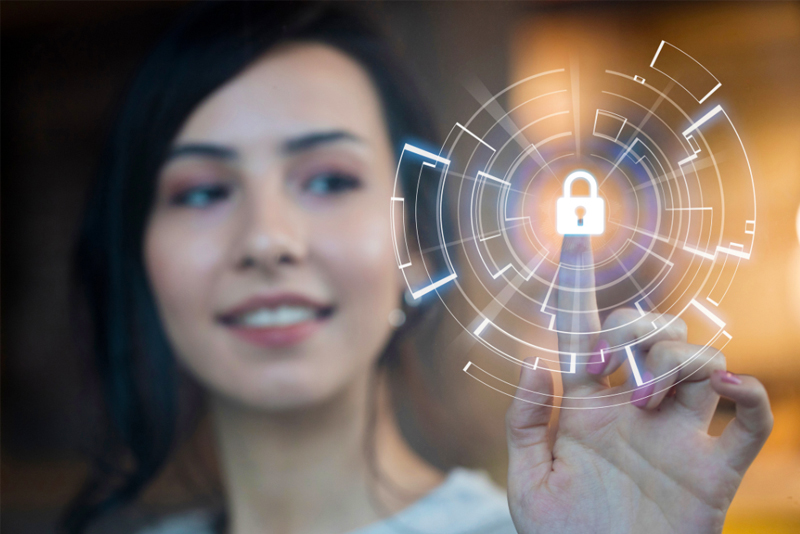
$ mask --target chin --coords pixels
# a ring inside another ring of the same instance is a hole
[[[352,382],[340,366],[321,366],[296,360],[271,362],[260,369],[251,369],[230,384],[206,384],[230,400],[252,409],[277,412],[297,410],[321,405],[331,400],[348,389]]]

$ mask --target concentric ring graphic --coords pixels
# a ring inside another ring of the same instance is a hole
[[[722,84],[696,60],[668,42],[662,41],[649,65],[642,65],[637,72],[598,71],[600,90],[588,96],[579,94],[576,72],[567,67],[546,71],[524,78],[488,98],[470,118],[453,126],[439,150],[406,144],[399,159],[390,208],[396,257],[413,302],[437,295],[463,329],[498,356],[514,363],[569,374],[586,365],[592,353],[560,352],[551,341],[558,331],[556,292],[581,290],[559,286],[559,271],[587,268],[560,262],[561,235],[557,230],[566,178],[577,172],[594,178],[602,212],[603,232],[591,237],[597,305],[601,317],[622,306],[635,310],[625,328],[636,322],[640,337],[600,352],[604,359],[616,353],[625,363],[627,387],[609,394],[603,407],[629,403],[630,391],[644,384],[641,346],[679,317],[705,326],[692,332],[699,349],[693,359],[706,350],[720,351],[731,339],[720,308],[741,261],[750,259],[756,227],[755,188],[750,164],[740,136],[719,98]],[[464,372],[505,395],[513,395],[515,386],[469,361]],[[436,190],[436,232],[420,227],[431,222],[418,218],[420,189]],[[596,400],[562,396],[570,409],[597,408]],[[590,197],[589,184],[577,179],[571,187],[572,197]],[[590,205],[578,213],[581,225],[595,215]],[[592,129],[581,128],[584,113],[593,115]],[[651,379],[657,383],[679,371],[680,366]],[[415,189],[401,178],[410,174],[415,177]],[[597,336],[605,330],[584,333]]]

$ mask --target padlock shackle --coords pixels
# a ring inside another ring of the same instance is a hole
[[[571,198],[571,187],[573,182],[578,179],[586,180],[589,184],[590,188],[590,197],[598,197],[598,186],[594,177],[589,172],[578,170],[569,174],[564,183],[563,188],[563,197],[567,198]]]

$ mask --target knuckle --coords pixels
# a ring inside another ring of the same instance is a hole
[[[771,411],[768,411],[768,415],[765,419],[765,425],[764,434],[767,438],[771,433],[773,429],[774,425],[774,417]]]
[[[685,321],[679,317],[675,317],[670,325],[671,331],[673,335],[674,339],[685,340],[688,338],[688,327]]]
[[[514,420],[515,414],[514,415],[515,409],[513,402],[515,401],[510,401],[512,402],[511,406],[508,407],[508,410],[506,410],[506,426],[511,426]]]
[[[608,315],[603,325],[603,329],[607,329],[619,327],[619,326],[630,322],[640,315],[633,308],[617,308]]]
[[[758,401],[766,406],[766,410],[770,412],[772,416],[770,408],[769,396],[766,388],[760,381],[756,380],[756,394]]]
[[[763,415],[758,422],[757,429],[755,433],[758,438],[762,441],[766,441],[773,429],[774,425],[774,416],[771,410],[767,407]]]
[[[679,367],[681,360],[675,350],[670,347],[669,343],[661,341],[653,345],[648,352],[646,359],[646,366],[653,374],[657,376],[663,373]]]
[[[722,352],[718,351],[711,357],[711,363],[714,367],[714,369],[725,370],[727,369],[727,358]]]
[[[515,443],[520,442],[526,435],[525,430],[519,426],[514,424],[507,420],[506,431],[507,439]]]
[[[765,437],[770,435],[774,426],[774,416],[771,410],[767,410],[767,414],[764,420],[764,435]]]
[[[764,385],[759,380],[754,380],[752,392],[749,398],[749,408],[754,410],[758,415],[758,419],[754,433],[757,438],[761,441],[765,441],[771,433],[774,426],[774,416],[770,406],[768,394]],[[742,403],[746,406],[748,404]]]
[[[679,317],[667,314],[664,314],[652,319],[652,324],[654,324],[661,328],[660,336],[667,339],[685,341],[688,337],[688,328],[684,320]],[[648,314],[649,318],[654,314]]]
[[[681,353],[678,349],[684,345],[670,340],[662,340],[653,344],[648,353],[648,359],[651,359],[655,362],[662,362],[670,364],[677,363],[682,360]]]
[[[770,406],[767,392],[765,387],[759,381],[759,388],[758,393],[762,401],[765,406],[764,410],[765,414],[763,420],[763,434],[765,440],[770,435],[774,426],[774,416]]]
[[[651,322],[646,319],[646,316],[642,317],[638,317],[635,321],[631,326],[632,330],[631,332],[633,339],[638,339],[644,336],[653,331],[653,326]]]
[[[508,432],[510,433],[516,430],[519,430],[524,423],[524,419],[519,412],[519,408],[512,404],[506,412],[505,421],[506,427]]]
[[[506,435],[508,440],[514,443],[519,443],[525,439],[528,436],[529,432],[524,416],[517,410],[512,408],[507,411],[505,420],[506,424]]]

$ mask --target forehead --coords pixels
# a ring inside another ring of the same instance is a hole
[[[373,84],[366,71],[353,59],[329,45],[308,43],[289,45],[268,53],[208,97],[192,112],[178,135],[178,140],[200,139],[232,144],[283,139],[316,130],[345,130],[365,139],[385,140],[386,132],[379,99]]]

